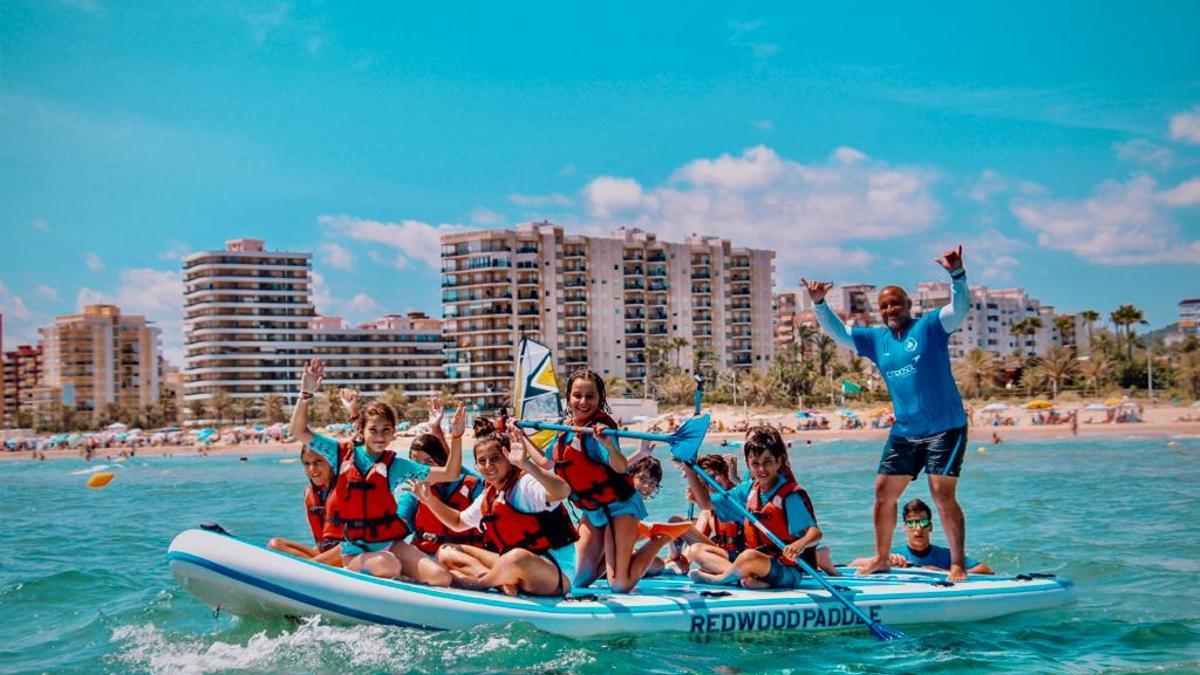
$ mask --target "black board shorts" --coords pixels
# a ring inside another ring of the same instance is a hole
[[[909,438],[890,433],[883,450],[877,473],[881,475],[910,475],[914,481],[923,468],[928,475],[942,475],[956,477],[960,475],[967,439],[967,426],[958,427],[923,438]]]

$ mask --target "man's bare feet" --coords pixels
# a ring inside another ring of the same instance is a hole
[[[860,575],[867,575],[877,573],[889,572],[891,568],[889,557],[876,557],[868,560],[865,564],[858,567],[857,572]]]
[[[962,565],[952,564],[946,580],[953,582],[962,582],[967,580],[968,575],[965,569]]]

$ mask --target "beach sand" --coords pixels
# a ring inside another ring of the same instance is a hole
[[[1200,435],[1200,410],[1189,406],[1147,405],[1143,411],[1144,423],[1103,423],[1104,413],[1079,410],[1078,437],[1114,436],[1163,438]],[[985,444],[992,443],[992,433],[998,434],[1002,441],[1072,437],[1071,424],[1033,425],[1030,421],[1030,412],[1014,408],[1011,414],[1020,421],[1016,426],[993,426],[979,423],[979,414],[970,431],[970,442]],[[201,446],[153,446],[136,449],[138,457],[193,456],[207,454],[248,456],[258,454],[298,453],[299,443],[291,442]],[[797,422],[792,412],[778,409],[735,408],[731,406],[719,405],[703,409],[715,419],[707,438],[713,440],[740,440],[743,433],[731,431],[718,431],[716,421],[723,421],[727,427],[746,419],[791,427]],[[808,430],[784,433],[787,441],[869,440],[874,439],[881,441],[889,434],[887,429],[846,429],[833,428],[826,430]],[[123,448],[98,449],[93,456],[93,461],[117,461]],[[32,451],[0,452],[0,461],[34,459]],[[45,451],[46,459],[81,457],[80,451],[73,449]],[[414,438],[400,436],[393,442],[392,449],[407,450]],[[681,420],[691,415],[691,409],[681,407],[675,410],[667,409],[660,415],[660,419],[673,412]],[[465,448],[471,448],[473,439],[469,430],[465,438]],[[628,425],[630,429],[646,430],[648,423]],[[830,423],[836,428],[841,422],[831,415]],[[1089,416],[1101,423],[1086,423]]]

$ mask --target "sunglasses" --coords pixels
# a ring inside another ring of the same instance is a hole
[[[921,519],[907,519],[903,522],[908,529],[923,529],[930,528],[932,523],[930,518],[923,518]]]

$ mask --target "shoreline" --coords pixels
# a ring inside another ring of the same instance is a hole
[[[1150,438],[1200,437],[1200,420],[1164,422],[1079,424],[1078,435],[1073,435],[1069,425],[1021,426],[998,426],[982,425],[969,427],[968,442],[992,445],[992,432],[996,432],[1004,443],[1014,440],[1038,440],[1070,438],[1090,439],[1111,437]],[[270,443],[243,445],[215,445],[204,449],[203,455],[199,446],[157,446],[138,448],[136,457],[163,457],[174,456],[197,457],[207,454],[222,455],[253,455],[298,453],[298,442],[287,443]],[[888,429],[848,429],[810,430],[785,433],[783,438],[793,446],[806,440],[826,442],[843,440],[876,441],[882,442],[888,436]],[[0,452],[0,462],[26,460],[36,461],[33,451]],[[112,448],[112,454],[97,450],[91,461],[98,462],[113,462],[122,461],[120,454],[123,448]],[[43,451],[46,459],[83,458],[77,449]],[[744,433],[728,431],[710,431],[707,440],[740,440]],[[400,437],[391,445],[394,450],[407,450],[414,437]],[[469,444],[474,439],[469,430],[464,438]],[[631,429],[643,429],[646,425],[630,425]]]

